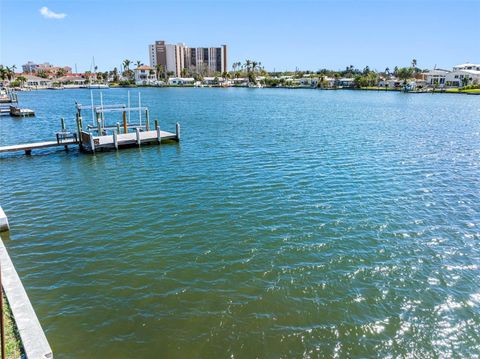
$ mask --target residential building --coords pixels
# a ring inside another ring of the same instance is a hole
[[[38,65],[32,62],[33,61],[28,61],[26,64],[22,65],[22,69],[24,73],[31,73],[35,71],[38,66]]]
[[[460,87],[468,85],[476,84],[480,84],[480,64],[471,64],[467,63],[454,66],[452,71],[440,69],[435,69],[430,71],[425,74],[426,80],[427,85],[433,86],[446,87]]]
[[[177,77],[173,77],[168,79],[168,84],[171,85],[194,85],[195,81],[195,79],[193,78],[185,78]]]
[[[402,86],[404,81],[394,77],[391,77],[387,79],[380,79],[379,83],[378,81],[378,85],[379,87],[392,88],[398,88]]]
[[[460,87],[468,85],[480,84],[480,70],[455,70],[445,75],[445,82],[447,86],[456,87]]]
[[[156,71],[154,67],[146,66],[140,66],[135,69],[134,68],[134,73],[135,83],[138,85],[152,85],[156,83],[157,81],[156,75]]]
[[[42,64],[37,64],[29,60],[26,64],[22,65],[22,69],[24,73],[35,73],[42,72],[53,75],[57,74],[60,69],[63,73],[67,74],[72,72],[72,68],[68,66],[58,67],[46,62]]]
[[[480,71],[480,64],[474,64],[467,63],[463,64],[457,65],[453,67],[453,71],[462,70],[471,70]]]
[[[157,41],[149,47],[149,54],[150,64],[153,68],[161,64],[167,73],[172,73],[177,77],[182,75],[183,70],[187,70],[191,72],[196,72],[205,75],[211,74],[217,72],[222,73],[228,71],[228,56],[227,45],[223,45],[219,47],[205,47],[191,48],[182,43],[174,45],[162,41]]]
[[[444,86],[446,81],[446,75],[450,72],[447,70],[439,69],[435,69],[426,73],[426,81],[428,85],[435,86]]]
[[[351,87],[353,86],[355,81],[354,78],[341,78],[336,81],[336,86],[345,87]]]
[[[79,86],[84,84],[86,83],[86,79],[82,77],[78,76],[63,76],[53,80],[63,85],[67,84],[70,85],[75,85]]]
[[[27,79],[25,83],[25,87],[40,88],[44,88],[52,86],[52,80],[32,75],[25,75],[26,80]]]

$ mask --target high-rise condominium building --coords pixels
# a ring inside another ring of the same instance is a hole
[[[183,68],[185,69],[205,75],[217,72],[224,72],[228,71],[227,44],[220,47],[213,47],[207,48],[205,47],[191,48],[182,43],[174,45],[168,44],[164,41],[157,41],[149,47],[149,57],[151,66],[162,65],[167,72],[173,72],[175,76],[181,76]]]

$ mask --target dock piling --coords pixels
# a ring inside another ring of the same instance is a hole
[[[176,126],[176,140],[179,141],[180,139],[180,125],[177,121]]]
[[[148,109],[145,110],[146,122],[146,131],[149,131],[150,130],[149,117],[149,113]]]
[[[113,140],[115,149],[118,150],[118,145],[117,130],[114,130],[113,133]]]
[[[95,145],[92,133],[91,132],[89,133],[90,145],[92,153],[95,153]]]
[[[136,141],[138,146],[140,146],[141,142],[140,135],[140,130],[137,126],[136,131]]]
[[[123,113],[123,121],[124,133],[126,134],[128,132],[127,121],[127,114],[125,110]]]

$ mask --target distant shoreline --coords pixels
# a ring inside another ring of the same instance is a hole
[[[55,91],[64,90],[104,90],[122,88],[132,89],[151,88],[210,88],[229,89],[233,88],[256,89],[269,89],[308,90],[333,91],[345,90],[352,91],[388,92],[399,92],[413,94],[452,94],[475,95],[480,95],[480,89],[458,90],[460,89],[453,88],[438,90],[440,89],[434,89],[411,91],[405,91],[401,88],[388,88],[378,87],[356,88],[343,87],[333,88],[322,88],[302,86],[265,86],[258,88],[250,88],[246,86],[217,86],[213,85],[205,86],[179,85],[147,86],[141,85],[132,85],[128,86],[113,86],[103,89],[92,89],[80,87],[58,88],[49,88],[45,87],[37,88],[20,88],[22,89],[15,88],[12,90],[19,92],[23,92],[47,90]]]

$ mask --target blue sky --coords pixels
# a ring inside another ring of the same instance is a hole
[[[351,64],[362,69],[367,65],[378,70],[409,65],[412,58],[416,58],[420,68],[438,67],[449,68],[454,64],[466,62],[480,62],[480,44],[478,26],[480,10],[480,0],[312,0],[308,1],[266,0],[253,1],[151,0],[106,0],[102,1],[84,0],[39,1],[35,0],[0,0],[0,63],[7,65],[16,64],[18,68],[27,61],[42,62],[48,61],[56,65],[68,65],[81,71],[90,69],[93,55],[100,70],[107,70],[120,65],[123,59],[139,60],[148,64],[148,44],[156,40],[165,40],[171,43],[183,42],[190,46],[215,46],[225,43],[229,45],[229,64],[247,59],[259,61],[269,70],[304,69],[316,70],[321,68],[342,69]]]

